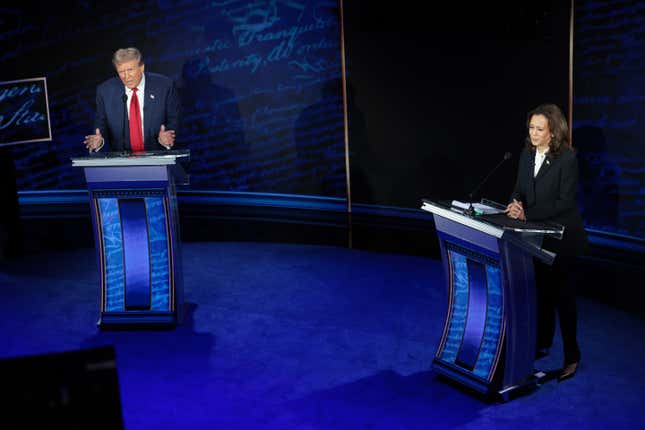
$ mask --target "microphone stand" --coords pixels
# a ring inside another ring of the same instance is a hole
[[[503,158],[484,178],[468,195],[469,204],[468,208],[466,212],[470,217],[475,215],[473,204],[473,196],[496,170],[507,160],[512,156],[510,152],[506,152],[503,157]]]
[[[122,140],[122,150],[125,151],[126,149],[126,137],[127,115],[127,94],[123,93],[125,94],[122,94],[123,108],[123,119]]]

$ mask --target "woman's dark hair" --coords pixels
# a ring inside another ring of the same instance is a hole
[[[552,156],[558,156],[564,151],[570,149],[569,136],[569,130],[566,119],[561,109],[556,104],[541,104],[529,112],[527,116],[527,129],[529,125],[531,118],[536,115],[543,115],[547,120],[552,137],[549,143],[549,154]],[[531,143],[530,136],[526,137],[526,144],[529,149],[536,150]]]

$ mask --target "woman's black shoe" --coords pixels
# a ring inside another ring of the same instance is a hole
[[[569,364],[564,367],[558,377],[558,382],[562,382],[573,377],[576,374],[579,363],[577,362],[575,363]]]

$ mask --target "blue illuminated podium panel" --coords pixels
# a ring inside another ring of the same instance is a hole
[[[176,325],[183,319],[183,291],[180,238],[175,185],[188,182],[180,161],[189,159],[189,151],[168,151],[138,155],[124,154],[113,154],[72,159],[73,166],[83,167],[89,192],[100,276],[100,326]]]
[[[432,213],[440,243],[442,261],[448,289],[448,303],[443,333],[433,361],[433,369],[438,373],[485,394],[496,392],[506,397],[514,390],[536,382],[534,367],[536,339],[536,305],[533,257],[552,264],[555,254],[540,248],[544,233],[561,238],[562,228],[556,225],[521,224],[515,220],[505,221],[505,216],[493,217],[478,217],[443,204],[425,200],[422,209]]]

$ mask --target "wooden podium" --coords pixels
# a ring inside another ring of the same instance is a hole
[[[173,326],[183,320],[183,291],[180,235],[175,184],[188,184],[188,179],[181,162],[189,159],[189,151],[165,151],[137,155],[128,153],[112,153],[72,159],[72,166],[83,167],[89,194],[100,278],[100,327]]]
[[[536,351],[536,300],[533,258],[537,258],[551,265],[556,255],[541,248],[542,238],[546,234],[562,238],[563,227],[555,224],[531,223],[510,219],[503,214],[489,215],[474,215],[469,211],[455,208],[448,204],[424,199],[422,209],[431,212],[435,221],[448,288],[448,307],[442,336],[432,365],[436,372],[484,394],[499,393],[506,401],[514,390],[536,384],[541,374],[533,369]]]

